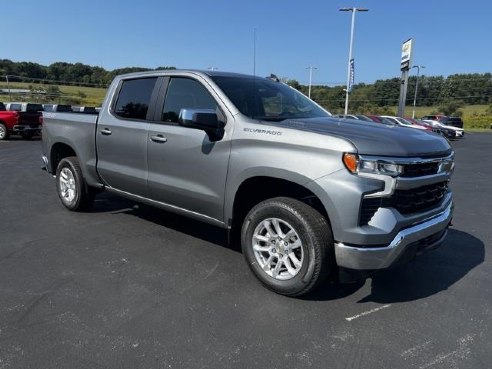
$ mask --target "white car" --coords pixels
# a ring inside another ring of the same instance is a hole
[[[428,131],[428,129],[422,126],[414,124],[404,119],[404,118],[392,116],[380,116],[383,118],[387,119],[395,124],[399,126],[421,130]]]
[[[452,126],[446,125],[434,120],[422,120],[425,122],[429,123],[433,128],[437,128],[445,136],[449,138],[460,138],[464,137],[464,129]]]

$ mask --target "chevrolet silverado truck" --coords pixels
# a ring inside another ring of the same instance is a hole
[[[42,116],[43,108],[41,104],[35,103],[12,102],[10,103],[6,103],[5,106],[8,111],[17,112],[18,116],[18,123],[12,127],[12,133],[16,133],[21,135],[25,139],[31,139],[34,135],[38,135],[41,133],[42,125]]]
[[[104,190],[226,229],[234,240],[240,240],[243,254],[254,275],[269,289],[288,296],[299,296],[313,290],[329,276],[365,275],[403,263],[423,252],[441,245],[446,236],[453,214],[452,193],[448,184],[454,168],[454,153],[446,139],[429,132],[334,118],[328,112],[304,95],[276,79],[213,71],[185,71],[173,70],[122,75],[114,78],[98,115],[58,113],[45,113],[42,140],[44,166],[55,178],[57,192],[62,204],[71,211],[82,211],[88,209],[97,193]]]

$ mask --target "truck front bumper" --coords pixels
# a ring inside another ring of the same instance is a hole
[[[445,209],[445,210],[419,223],[404,229],[397,233],[393,240],[387,246],[359,245],[350,245],[339,242],[335,243],[335,252],[337,264],[341,267],[358,270],[376,270],[388,268],[400,262],[406,261],[421,252],[439,247],[442,243],[447,233],[447,229],[451,222],[453,214],[453,205],[451,201]]]

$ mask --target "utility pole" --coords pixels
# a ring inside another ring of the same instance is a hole
[[[317,69],[316,67],[310,66],[305,69],[309,69],[309,84],[308,93],[308,97],[311,98],[311,93],[312,79],[312,75],[313,69]]]
[[[425,68],[425,66],[421,65],[414,65],[416,66],[412,66],[412,68],[417,68],[417,72],[416,81],[415,91],[413,105],[413,109],[412,118],[415,118],[415,112],[417,96],[419,81],[420,68]]]

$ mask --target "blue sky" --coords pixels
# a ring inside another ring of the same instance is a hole
[[[346,80],[351,13],[337,11],[342,7],[365,7],[371,10],[366,13],[357,13],[355,25],[354,54],[356,68],[355,83],[367,82],[399,76],[399,64],[402,42],[409,38],[414,38],[414,64],[425,65],[424,75],[447,75],[457,73],[492,72],[492,30],[491,26],[492,0],[449,1],[439,0],[233,0],[78,0],[13,0],[2,3],[0,58],[16,61],[29,61],[47,65],[57,61],[97,65],[109,70],[130,66],[148,67],[173,66],[180,68],[206,69],[212,67],[225,71],[253,74],[254,34],[256,28],[256,71],[258,75],[267,75],[271,73],[307,84],[309,78],[308,65],[318,67],[313,73],[313,84],[344,84]]]

